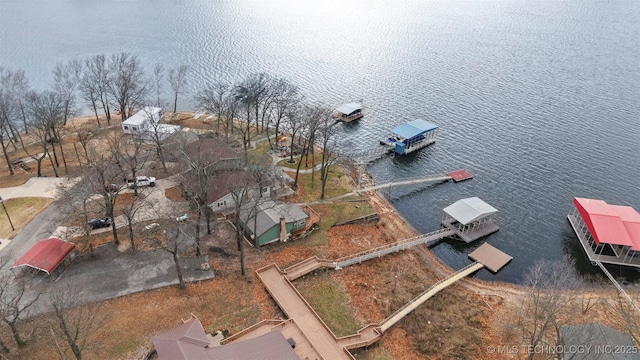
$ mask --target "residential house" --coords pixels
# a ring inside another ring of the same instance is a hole
[[[285,241],[292,236],[295,236],[309,229],[320,220],[318,214],[309,207],[302,208],[296,204],[278,203],[268,200],[269,201],[250,202],[244,205],[241,209],[240,214],[240,225],[246,234],[256,246],[261,246],[278,240]]]
[[[300,359],[280,330],[273,330],[255,338],[226,345],[212,346],[198,318],[194,316],[183,324],[153,338],[153,343],[160,360],[206,360],[210,359],[223,360],[258,360],[269,359],[296,360]]]

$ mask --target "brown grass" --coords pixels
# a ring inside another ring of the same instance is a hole
[[[27,224],[51,204],[52,200],[47,198],[15,198],[13,199],[5,200],[4,205],[6,208],[6,212],[0,205],[0,238],[12,238]],[[7,212],[15,229],[13,231],[7,216]]]

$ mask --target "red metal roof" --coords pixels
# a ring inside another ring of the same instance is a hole
[[[20,258],[16,261],[12,267],[27,266],[43,271],[49,274],[53,271],[74,248],[75,244],[53,237],[48,239],[39,241],[32,247]]]
[[[633,244],[632,250],[636,251],[640,251],[640,214],[633,207],[628,206],[610,205],[619,215],[622,221]]]
[[[580,198],[574,198],[574,203],[587,227],[598,244],[603,243],[607,244],[629,246],[634,250],[640,250],[640,216],[635,209],[625,206],[608,205],[605,201],[599,200]]]

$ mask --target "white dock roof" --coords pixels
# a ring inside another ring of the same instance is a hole
[[[362,108],[361,104],[355,103],[351,103],[343,105],[336,109],[337,112],[347,115],[353,113],[354,111],[361,110]]]
[[[495,213],[497,213],[498,210],[477,197],[462,199],[443,209],[443,211],[460,223],[466,225]]]

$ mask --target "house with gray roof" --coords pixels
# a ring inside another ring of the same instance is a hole
[[[256,246],[261,246],[278,240],[282,241],[286,241],[290,236],[310,227],[309,222],[316,218],[317,214],[310,214],[311,210],[306,208],[306,213],[299,205],[284,203],[277,203],[268,199],[268,201],[250,202],[244,205],[241,209],[240,214],[240,225],[248,236]]]

